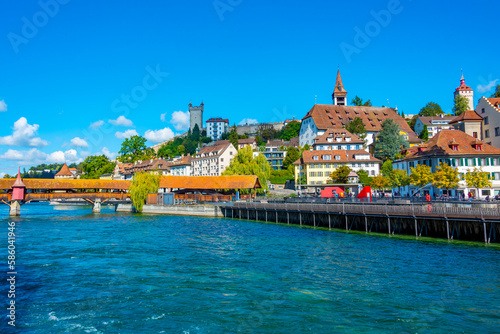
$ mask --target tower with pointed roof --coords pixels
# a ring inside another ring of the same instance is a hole
[[[347,92],[344,88],[339,70],[338,69],[336,80],[335,87],[332,95],[333,105],[347,105]]]
[[[474,110],[473,101],[473,89],[465,84],[465,80],[462,72],[460,83],[460,86],[456,88],[455,93],[454,91],[454,96],[460,95],[468,99],[468,109],[470,110]]]

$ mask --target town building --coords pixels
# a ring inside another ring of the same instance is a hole
[[[356,135],[354,135],[345,129],[328,128],[325,133],[316,137],[312,146],[313,150],[358,150],[363,149],[364,141]]]
[[[406,155],[404,159],[394,161],[393,168],[407,171],[409,176],[411,173],[411,168],[421,164],[429,166],[432,173],[435,173],[440,163],[445,163],[458,170],[459,174],[462,178],[457,189],[450,189],[449,196],[462,196],[471,192],[477,197],[482,198],[499,194],[500,190],[500,149],[487,144],[482,141],[459,130],[442,130],[425,144],[410,148],[404,151]],[[492,188],[480,189],[479,194],[476,194],[476,189],[468,187],[465,181],[465,174],[470,171],[474,171],[474,168],[479,168],[483,171],[488,173],[492,182]],[[401,196],[419,194],[423,195],[428,193],[432,196],[439,196],[446,193],[447,189],[439,189],[429,184],[422,189],[412,186],[408,186],[401,189]]]
[[[170,164],[170,175],[177,176],[192,176],[193,174],[192,161],[192,156],[188,155],[184,156]]]
[[[200,131],[204,130],[203,129],[203,117],[204,105],[203,101],[199,106],[193,106],[191,102],[189,103],[190,123],[190,127],[191,133],[196,125],[198,125]]]
[[[439,131],[444,130],[453,129],[454,127],[449,123],[457,116],[448,116],[440,115],[438,116],[421,116],[417,118],[414,128],[416,134],[420,135],[424,128],[426,124],[429,135],[428,138],[433,138]]]
[[[403,117],[400,116],[395,109],[383,107],[347,106],[345,102],[347,93],[340,78],[340,73],[338,73],[334,91],[332,95],[334,105],[315,104],[302,120],[299,136],[301,146],[314,144],[314,140],[317,136],[321,136],[330,128],[343,128],[357,117],[363,121],[367,134],[365,141],[367,146],[370,146],[374,141],[377,134],[381,129],[382,122],[387,119],[392,119],[399,125],[400,133],[407,139],[411,146],[418,144],[422,142],[408,124]]]
[[[64,164],[58,173],[55,174],[54,178],[57,179],[74,179],[75,177],[75,175],[71,172],[66,163],[64,163]]]
[[[465,97],[468,101],[468,109],[473,111],[474,107],[474,103],[473,98],[474,96],[472,88],[466,85],[464,77],[462,72],[462,74],[460,82],[460,86],[455,89],[454,96],[455,96],[459,95]]]
[[[454,129],[459,130],[477,139],[482,139],[482,128],[483,118],[479,115],[473,110],[467,110],[460,115],[455,117],[449,124],[454,126]]]
[[[161,159],[149,159],[141,161],[141,160],[137,161],[132,164],[128,164],[122,168],[124,169],[123,175],[125,180],[129,180],[133,179],[134,173],[139,172],[153,172],[159,175],[170,175],[170,168],[171,162]]]
[[[251,150],[256,150],[257,148],[257,143],[255,138],[248,138],[246,139],[239,139],[238,142],[238,150],[243,148],[247,146],[249,146],[253,149]]]
[[[272,168],[275,170],[281,169],[285,158],[287,153],[287,149],[292,146],[294,147],[298,147],[297,138],[293,138],[289,141],[279,140],[270,140],[266,143],[263,154]]]
[[[485,142],[498,148],[500,148],[500,98],[487,98],[483,96],[479,101],[475,111],[483,118],[482,129],[483,136],[482,137]]]
[[[193,176],[220,176],[225,169],[229,166],[232,159],[236,156],[237,152],[236,148],[230,143],[226,141],[220,141],[214,145],[202,148],[192,160]]]
[[[337,168],[345,165],[352,169],[352,171],[357,172],[360,170],[365,170],[369,176],[379,176],[381,160],[375,158],[368,152],[364,150],[311,150],[304,151],[302,157],[292,164],[295,166],[295,184],[299,186],[299,179],[305,175],[307,182],[306,186],[323,185],[330,183],[330,174]]]
[[[205,122],[207,123],[206,129],[207,133],[207,137],[210,137],[213,141],[217,141],[221,139],[222,139],[222,135],[228,132],[229,132],[229,120],[227,119],[223,119],[219,117],[215,118],[211,118]]]

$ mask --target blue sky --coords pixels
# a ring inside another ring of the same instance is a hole
[[[495,1],[344,1],[340,2],[314,0],[306,2],[248,0],[169,1],[151,0],[135,1],[28,0],[20,2],[2,2],[0,13],[0,173],[14,173],[19,165],[26,167],[43,162],[78,162],[87,155],[103,152],[114,158],[124,137],[136,133],[147,136],[150,145],[185,130],[189,101],[198,106],[203,99],[205,106],[204,118],[222,116],[237,124],[246,118],[263,122],[303,117],[315,102],[330,103],[336,72],[339,65],[349,101],[356,95],[372,101],[375,106],[397,106],[407,114],[414,114],[430,100],[439,103],[447,113],[451,111],[453,91],[459,84],[461,67],[468,85],[475,89],[475,99],[493,92],[493,83],[500,78],[499,54],[500,46],[496,41],[500,5]]]

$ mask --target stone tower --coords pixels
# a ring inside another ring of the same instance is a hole
[[[198,124],[198,126],[201,132],[203,129],[203,116],[204,104],[203,102],[198,106],[193,106],[192,103],[189,103],[190,123],[190,129],[192,132],[196,124]]]
[[[333,105],[347,105],[346,96],[347,96],[347,92],[344,88],[340,74],[340,72],[338,69],[337,76],[334,91],[332,95]]]
[[[463,73],[462,74],[460,82],[460,85],[455,91],[453,96],[460,95],[468,99],[468,110],[474,110],[473,93],[473,89],[465,84]]]

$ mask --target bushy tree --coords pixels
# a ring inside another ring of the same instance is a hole
[[[396,154],[400,152],[403,149],[409,147],[409,143],[408,142],[403,135],[400,134],[399,125],[395,123],[393,119],[387,119],[382,122],[382,127],[381,131],[377,135],[375,143],[375,152],[374,156],[384,161],[388,159],[393,160]]]
[[[440,105],[434,102],[429,102],[420,110],[418,115],[421,116],[438,116],[445,113],[441,109]]]
[[[417,187],[421,188],[433,182],[433,175],[430,167],[426,165],[420,164],[414,168],[410,168],[411,172],[409,179],[411,185],[417,186]]]
[[[495,91],[491,96],[493,98],[500,98],[500,85],[497,85]]]
[[[258,127],[257,131],[257,135],[261,137],[263,142],[277,138],[277,134],[279,133],[275,130],[273,124],[261,123]]]
[[[298,150],[294,147],[292,146],[287,148],[287,153],[285,158],[283,161],[282,169],[287,169],[296,161],[300,158],[300,154]]]
[[[301,123],[297,121],[293,121],[289,123],[280,131],[279,138],[288,141],[292,138],[297,137],[299,134]]]
[[[429,134],[428,130],[427,125],[424,124],[423,130],[421,131],[420,135],[420,139],[425,140],[423,141],[427,141],[429,138]]]
[[[82,162],[81,167],[83,173],[81,176],[82,179],[98,179],[102,174],[113,173],[116,163],[111,162],[105,155],[97,155],[95,156],[89,156]]]
[[[392,171],[389,177],[389,182],[392,188],[398,188],[399,193],[400,192],[402,187],[408,186],[410,183],[409,177],[408,176],[406,170],[403,170],[397,169]]]
[[[381,175],[379,175],[372,178],[371,187],[375,189],[385,189],[389,187],[390,183],[389,178]]]
[[[469,188],[475,188],[477,192],[476,192],[479,196],[479,189],[486,188],[491,188],[492,184],[489,178],[489,174],[486,172],[484,172],[476,167],[473,171],[468,171],[465,176],[466,183]]]
[[[369,173],[365,170],[361,169],[356,172],[358,174],[359,178],[359,183],[360,183],[364,186],[370,186],[372,182],[373,178],[369,176]]]
[[[449,189],[453,189],[458,187],[458,184],[460,180],[458,174],[458,170],[452,167],[445,163],[441,163],[438,167],[434,175],[432,183],[435,187],[442,189],[446,189],[449,194]]]
[[[347,184],[348,182],[348,176],[352,170],[351,168],[346,165],[342,165],[335,169],[329,176],[329,177],[335,185],[336,184]]]
[[[142,212],[143,206],[146,202],[148,194],[158,193],[160,177],[159,175],[152,174],[145,172],[139,172],[134,174],[133,180],[129,190],[132,202],[134,206],[138,212]]]
[[[134,162],[140,160],[140,156],[143,154],[147,147],[146,144],[146,140],[143,136],[136,135],[126,139],[122,142],[120,152],[119,150],[120,158],[121,162]]]
[[[452,110],[456,116],[458,116],[462,114],[464,112],[469,109],[469,103],[467,98],[459,94],[456,94],[454,100],[454,106]]]
[[[371,107],[372,105],[371,101],[369,100],[368,100],[365,102],[363,102],[363,99],[362,99],[356,95],[355,98],[352,99],[351,104],[355,106],[366,106]]]
[[[345,126],[345,129],[351,133],[356,135],[358,136],[364,141],[366,140],[367,132],[367,131],[363,122],[361,118],[359,117],[355,117],[354,119]]]
[[[252,149],[250,146],[246,146],[238,151],[237,155],[233,159],[228,167],[221,175],[254,175],[258,176],[262,189],[258,191],[261,193],[264,189],[268,191],[267,180],[270,178],[272,169],[268,162],[266,158],[261,154],[254,158]],[[239,190],[243,193],[246,192],[243,190]]]
[[[386,160],[382,165],[381,169],[381,173],[383,176],[388,177],[390,176],[393,170],[393,165],[392,160]]]

